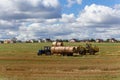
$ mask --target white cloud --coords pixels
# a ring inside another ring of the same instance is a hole
[[[88,31],[89,32],[85,34],[88,34],[89,37],[99,38],[103,38],[103,39],[115,37],[116,38],[120,38],[118,37],[120,33],[120,9],[112,8],[106,6],[93,4],[89,6],[86,6],[82,12],[81,14],[80,12],[78,19],[77,17],[77,21],[83,25],[83,27],[87,27],[89,29],[84,31]]]
[[[48,19],[48,17],[46,18],[47,15],[44,14],[44,16],[36,18],[37,17],[30,18],[32,17],[25,18],[25,16],[23,15],[21,15],[22,19],[17,18],[17,19],[12,16],[10,16],[14,14],[12,12],[11,15],[8,15],[10,20],[6,19],[8,20],[4,19],[7,18],[8,18],[8,16],[7,17],[4,16],[6,15],[0,15],[6,17],[0,17],[0,38],[4,38],[4,39],[8,38],[17,37],[18,39],[25,40],[30,39],[45,38],[49,38],[49,37],[53,39],[59,38],[66,39],[76,38],[80,39],[93,38],[102,38],[107,39],[105,38],[110,38],[114,37],[115,38],[119,38],[120,30],[120,9],[116,8],[111,8],[106,6],[93,4],[92,5],[86,6],[83,10],[79,15],[75,16],[74,13],[68,14],[61,14],[61,18],[57,18],[57,17]],[[55,0],[52,4],[52,0],[44,0],[49,2],[44,2],[39,4],[39,6],[37,1],[45,1],[43,0],[35,0],[35,2],[32,2],[34,0],[31,0],[30,1],[30,2],[26,2],[26,7],[28,7],[28,9],[26,8],[23,9],[21,4],[22,4],[22,0],[15,5],[17,5],[17,7],[13,8],[9,6],[10,7],[8,11],[17,11],[19,12],[14,12],[19,14],[23,13],[32,15],[33,14],[36,12],[35,16],[37,14],[39,14],[39,10],[43,13],[46,12],[50,13],[52,12],[48,10],[55,10],[56,12],[57,8],[54,6],[58,6],[59,9],[60,5],[58,2],[54,2],[58,0]],[[10,0],[4,0],[6,1],[10,1],[9,4],[13,4]],[[45,11],[41,9],[44,5],[45,9]],[[40,7],[41,8],[39,9],[34,9],[35,7],[33,6],[36,6],[36,8]],[[16,2],[19,0],[14,0],[12,1]],[[23,1],[28,1],[30,0],[24,0]],[[0,3],[3,5],[5,5],[6,4]],[[0,10],[3,12],[4,12],[4,10]],[[52,6],[49,8],[47,7]],[[1,4],[0,7],[1,9]],[[14,5],[10,5],[12,6]],[[3,6],[5,7],[7,6]],[[24,11],[25,9],[25,13]],[[1,11],[0,13],[1,14]]]
[[[120,10],[115,9],[105,6],[93,4],[89,6],[86,6],[82,13],[80,13],[80,15],[78,19],[77,20],[82,23],[89,25],[98,25],[99,26],[100,25],[106,27],[104,26],[108,26],[114,24],[120,24]]]
[[[67,7],[71,7],[75,4],[79,4],[79,6],[82,2],[82,0],[67,0],[68,4],[67,3]]]
[[[26,34],[25,30],[24,33],[22,33],[22,28],[23,28],[24,31],[25,27],[26,29],[27,32],[27,28],[26,27],[29,26],[31,24],[38,22],[43,22],[49,24],[47,23],[51,24],[54,23],[56,19],[61,17],[61,8],[60,4],[58,0],[1,0],[0,3],[0,36],[1,36],[0,38],[6,38],[4,39],[17,36],[18,36],[22,34],[24,34],[22,35]],[[27,38],[31,36],[31,33],[28,37]],[[25,26],[23,27],[20,26]],[[32,30],[31,31],[32,33]],[[28,33],[29,35],[29,32]],[[24,37],[25,39],[25,36]]]
[[[82,3],[82,0],[77,0],[77,3],[80,4]]]
[[[35,39],[40,38],[49,38],[50,37],[55,39],[57,36],[65,35],[65,34],[69,33],[70,30],[68,31],[65,30],[69,28],[65,27],[63,26],[65,25],[59,24],[46,24],[46,25],[43,23],[34,23],[28,26],[21,26],[19,30],[20,34],[17,38],[20,39],[22,38],[22,40],[25,39],[30,39],[37,38]]]
[[[113,7],[116,9],[120,9],[120,4],[117,4]]]
[[[75,18],[74,14],[68,14],[70,15],[64,14],[63,14],[61,19],[59,20],[62,22],[68,23],[72,23],[75,22],[76,18]]]
[[[59,0],[51,0],[53,1],[49,0],[2,0],[0,3],[0,19],[4,19],[6,20],[10,19],[9,20],[13,19],[17,20],[15,19],[27,19],[25,18],[29,19],[34,18],[40,18],[38,19],[43,18],[43,19],[46,18],[59,18],[61,15],[61,7],[58,1]]]

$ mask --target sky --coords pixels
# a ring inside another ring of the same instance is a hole
[[[46,38],[57,39],[74,39],[72,38],[79,39],[92,39],[90,38],[99,39],[104,39],[113,38],[120,39],[120,0],[0,0],[0,40],[6,39],[10,39],[14,37],[15,37],[19,40],[42,39]]]

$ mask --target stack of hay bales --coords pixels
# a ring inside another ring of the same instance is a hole
[[[82,55],[86,55],[86,53],[90,53],[88,54],[93,55],[97,52],[99,52],[99,48],[96,46],[91,46],[93,45],[88,43],[87,42],[86,47],[80,46],[64,46],[63,42],[53,42],[52,45],[51,50],[51,54],[55,54],[66,55],[72,56],[74,52],[75,53],[78,53]]]
[[[76,50],[77,47],[69,46],[65,46],[64,47],[63,42],[54,42],[52,43],[51,52],[52,54],[56,54],[67,55],[73,55],[73,54]]]

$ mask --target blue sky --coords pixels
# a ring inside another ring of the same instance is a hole
[[[0,0],[0,39],[9,39],[13,37],[15,37],[20,40],[25,40],[43,38],[49,38],[49,37],[53,39],[70,39],[74,38],[81,39],[89,39],[93,38],[97,39],[100,38],[104,39],[111,38],[115,38],[120,39],[120,0]]]
[[[59,0],[62,6],[62,13],[71,14],[69,13],[74,13],[76,15],[82,10],[83,10],[86,5],[96,4],[99,5],[103,5],[107,6],[112,7],[116,4],[120,4],[120,0],[82,0],[82,3],[80,4],[72,4],[74,5],[70,7],[66,7],[67,3],[68,4],[67,0]],[[72,0],[74,1],[76,0]]]

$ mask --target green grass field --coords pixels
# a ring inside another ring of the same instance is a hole
[[[64,56],[55,56],[57,55],[47,56],[43,55],[41,56],[37,56],[37,51],[47,45],[51,47],[51,43],[18,43],[16,44],[0,44],[0,80],[42,80],[120,80],[120,43],[93,43],[93,45],[97,45],[100,49],[100,52],[99,52],[95,55],[75,56],[70,56],[72,57]],[[66,47],[67,46],[76,46],[81,45],[85,46],[85,43],[64,43]]]

